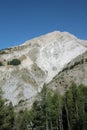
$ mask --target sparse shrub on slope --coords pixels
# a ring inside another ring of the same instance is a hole
[[[6,52],[2,50],[0,50],[0,55],[5,54],[6,54]]]
[[[3,66],[3,64],[0,60],[0,66]]]
[[[17,65],[21,64],[21,61],[18,59],[12,59],[14,60],[8,61],[8,65],[13,65],[17,66]]]

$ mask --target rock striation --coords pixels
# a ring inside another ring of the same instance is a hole
[[[37,93],[41,91],[41,87],[42,88],[44,83],[48,84],[48,87],[54,89],[59,88],[60,92],[63,93],[66,87],[73,81],[77,83],[82,83],[86,85],[87,85],[87,41],[81,40],[77,38],[71,34],[67,32],[63,32],[55,31],[45,35],[26,41],[24,44],[10,48],[5,49],[0,51],[0,61],[3,65],[0,66],[0,87],[3,91],[3,97],[12,102],[14,106],[16,106],[20,104],[25,105],[23,106],[28,105],[30,106],[35,98],[37,97]],[[8,64],[9,60],[10,61],[14,59],[17,59],[21,61],[21,64],[17,65],[18,66]]]

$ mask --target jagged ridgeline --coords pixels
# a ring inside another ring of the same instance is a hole
[[[0,88],[2,92],[0,102],[1,102],[0,107],[1,107],[0,112],[1,112],[0,116],[0,130],[8,130],[12,129],[19,130],[31,130],[29,129],[36,130],[86,130],[87,119],[87,109],[86,111],[87,105],[86,98],[87,92],[86,88],[87,84],[87,41],[81,40],[69,33],[56,31],[25,42],[24,44],[10,48],[0,50]],[[45,87],[47,88],[43,88],[44,84],[46,84]],[[13,113],[13,117],[11,117],[11,113]]]

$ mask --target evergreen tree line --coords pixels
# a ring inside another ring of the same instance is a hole
[[[31,110],[25,109],[27,110],[22,111],[22,110],[17,113],[14,112],[14,109],[11,103],[9,105],[5,105],[5,101],[0,96],[0,130],[87,130],[87,87],[82,85],[78,86],[77,85],[73,83],[69,89],[67,90],[63,96],[61,96],[57,90],[53,92],[44,85],[42,91],[40,92],[38,100],[35,101],[32,106]]]
[[[14,109],[12,103],[9,103],[9,105],[5,103],[7,102],[2,98],[2,92],[0,89],[0,130],[13,130],[14,122]]]

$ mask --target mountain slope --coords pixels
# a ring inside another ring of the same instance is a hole
[[[73,60],[65,66],[65,68],[57,75],[52,79],[53,80],[49,82],[47,86],[51,89],[53,90],[57,89],[59,90],[61,94],[65,94],[64,93],[66,90],[67,89],[70,87],[73,82],[74,82],[78,85],[82,84],[87,86],[87,50],[85,53],[80,55]]]
[[[31,103],[31,102],[35,97],[36,99],[37,92],[40,91],[44,83],[51,83],[52,79],[68,65],[74,61],[77,57],[83,55],[87,50],[87,45],[86,47],[87,41],[82,41],[78,39],[74,36],[66,32],[60,32],[56,31],[51,33],[50,33],[31,40],[27,41],[23,44],[19,46],[11,48],[9,48],[0,51],[0,60],[4,65],[5,66],[0,66],[0,85],[2,89],[4,92],[3,96],[7,99],[11,101],[12,101],[13,105],[16,105],[21,102],[28,101]],[[8,61],[10,61],[15,58],[19,59],[21,62],[21,64],[17,66],[9,65],[8,66]]]

